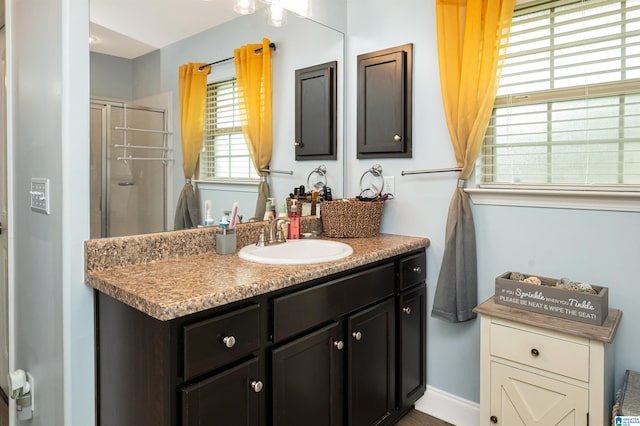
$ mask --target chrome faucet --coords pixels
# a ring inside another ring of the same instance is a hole
[[[259,239],[256,245],[259,246],[264,246],[285,243],[286,241],[282,227],[286,224],[290,223],[290,219],[287,217],[279,217],[269,221],[268,225],[261,230]],[[267,230],[267,234],[265,238],[265,228]]]

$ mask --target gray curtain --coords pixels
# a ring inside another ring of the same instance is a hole
[[[468,194],[464,192],[464,181],[459,181],[450,204],[447,221],[445,247],[431,315],[453,322],[462,322],[476,318],[476,314],[471,311],[477,304],[477,270],[475,228]]]
[[[194,228],[201,224],[199,200],[195,190],[190,180],[187,180],[180,194],[174,219],[174,230]]]

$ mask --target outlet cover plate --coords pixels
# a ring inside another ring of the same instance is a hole
[[[45,178],[31,178],[30,192],[31,208],[32,211],[49,215],[50,213],[49,179]]]

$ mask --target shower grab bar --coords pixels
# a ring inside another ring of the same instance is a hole
[[[406,171],[402,171],[401,174],[402,176],[416,174],[440,173],[445,172],[451,172],[462,171],[462,167],[455,167],[451,168],[447,168],[435,169],[424,170]]]
[[[138,132],[155,133],[171,135],[174,133],[172,132],[160,130],[147,129],[137,128],[127,127],[115,126],[114,128],[115,130],[130,131]]]
[[[281,170],[267,169],[260,169],[260,172],[273,173],[280,174],[284,174],[293,175],[294,172],[292,171]]]
[[[118,148],[127,148],[144,149],[163,150],[168,151],[172,151],[173,149],[174,148],[165,147],[145,146],[136,145],[122,144],[114,144],[113,147]]]
[[[164,157],[157,157],[153,158],[145,157],[135,157],[127,156],[125,157],[117,157],[117,160],[120,161],[139,160],[137,161],[174,161],[173,159]]]

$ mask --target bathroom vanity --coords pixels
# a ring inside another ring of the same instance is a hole
[[[103,240],[87,248],[87,283],[96,289],[96,320],[98,425],[235,425],[357,425],[392,424],[405,414],[426,389],[426,254],[428,239],[384,234],[377,238],[340,239],[353,247],[353,255],[335,262],[307,265],[264,265],[242,260],[236,255],[221,256],[203,247],[200,253],[166,258],[156,253],[140,263],[110,265],[100,253],[134,253],[128,242]],[[164,243],[155,241],[149,244],[161,248]],[[184,233],[183,238],[198,238]]]

